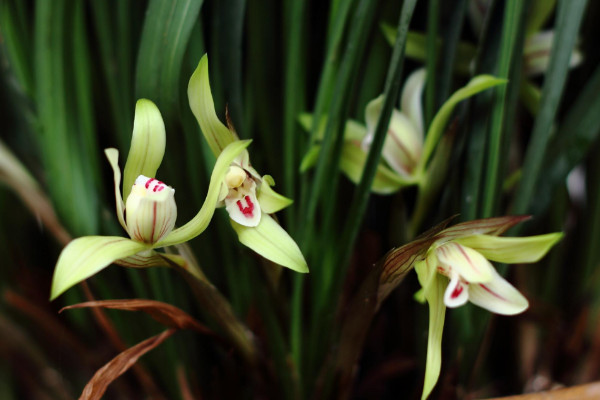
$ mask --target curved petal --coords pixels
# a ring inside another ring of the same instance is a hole
[[[461,306],[465,304],[469,298],[469,286],[463,282],[461,280],[458,274],[455,273],[452,277],[445,291],[444,298],[444,302],[447,307],[451,308],[455,308]]]
[[[489,282],[493,277],[495,270],[489,261],[478,252],[470,248],[454,242],[448,242],[436,248],[435,253],[441,266],[446,270],[448,270],[451,276],[453,272],[457,273],[465,280],[470,283],[481,282]]]
[[[495,271],[493,278],[490,282],[479,284],[471,284],[469,290],[469,301],[479,306],[497,314],[510,315],[518,314],[524,311],[528,308],[528,301],[523,295]]]
[[[231,223],[238,236],[240,242],[265,258],[275,263],[291,269],[298,272],[305,273],[309,272],[306,262],[298,246],[285,230],[269,215],[263,215],[259,225],[255,227],[247,227],[239,224],[232,220]]]
[[[165,126],[161,114],[157,107],[152,101],[145,99],[141,99],[136,102],[134,124],[131,144],[123,175],[123,197],[125,202],[136,179],[139,175],[143,175],[151,177],[155,177],[164,155],[166,142]]]
[[[142,251],[150,249],[148,245],[134,241],[130,239],[121,237],[88,236],[73,240],[64,248],[57,262],[53,277],[50,300],[54,299],[71,287],[102,270],[116,260],[130,256]]]
[[[119,222],[124,229],[127,230],[127,227],[124,218],[124,205],[120,190],[120,186],[121,174],[118,164],[118,149],[110,148],[105,150],[105,154],[113,170],[114,182],[114,187],[116,206],[116,211]]]
[[[357,184],[360,180],[366,161],[367,155],[362,148],[353,142],[348,142],[344,144],[340,160],[340,168],[345,175],[353,182]],[[404,178],[383,165],[379,163],[373,182],[371,189],[374,192],[380,194],[388,194],[396,192],[403,187],[413,185],[419,183],[411,178]]]
[[[211,92],[208,69],[208,58],[206,53],[201,59],[196,70],[191,77],[188,86],[188,96],[190,107],[199,124],[202,131],[213,153],[217,157],[228,145],[237,139],[234,135],[217,117]]]
[[[401,100],[401,110],[411,121],[416,128],[422,142],[424,133],[423,122],[422,99],[422,94],[425,82],[426,71],[423,67],[413,72],[407,79],[402,91]]]
[[[548,234],[519,238],[521,237],[502,237],[486,235],[476,235],[456,239],[455,242],[471,248],[490,260],[508,264],[519,263],[533,263],[539,261],[562,237],[563,233],[552,233]]]
[[[181,243],[192,239],[197,236],[205,230],[211,220],[218,202],[224,179],[230,165],[233,161],[251,142],[250,140],[232,142],[223,150],[217,159],[212,173],[207,195],[203,204],[200,210],[194,218],[181,227],[174,230],[161,241],[155,244],[154,247],[161,247]]]
[[[384,158],[392,168],[399,174],[405,176],[410,175],[412,171],[417,164],[421,156],[422,150],[422,135],[408,117],[399,111],[394,109],[390,121],[382,152]],[[382,110],[383,102],[383,96],[380,96],[372,101],[366,106],[365,116],[368,134],[364,140],[365,147],[369,147]]]
[[[287,207],[293,203],[293,200],[279,194],[272,189],[275,183],[272,177],[268,175],[262,177],[262,182],[258,196],[258,202],[263,212],[270,214],[277,212]]]

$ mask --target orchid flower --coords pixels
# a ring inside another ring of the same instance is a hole
[[[529,13],[526,30],[526,38],[523,53],[524,61],[523,70],[527,76],[533,76],[543,74],[547,69],[549,63],[550,53],[554,38],[554,30],[548,30],[542,31],[541,29],[544,24],[551,15],[555,7],[556,1],[550,0],[535,0],[533,5]],[[485,17],[488,12],[491,5],[491,0],[470,0],[469,5],[469,19],[473,28],[477,35],[481,35],[482,30]],[[581,51],[576,48],[571,52],[570,67],[572,68],[577,66],[582,62],[583,58]]]
[[[455,308],[463,305],[468,301],[491,312],[504,315],[516,315],[528,309],[528,300],[495,270],[490,261],[495,261],[508,264],[538,262],[560,239],[563,233],[556,233],[520,238],[498,236],[511,226],[528,217],[503,217],[466,222],[443,230],[434,236],[432,242],[416,263],[415,267],[422,289],[415,295],[416,299],[429,304],[429,333],[425,379],[422,399],[426,399],[433,389],[438,379],[441,367],[441,344],[446,308]]]
[[[251,165],[248,151],[244,150],[228,164],[226,175],[221,179],[217,207],[224,207],[229,215],[232,226],[238,235],[240,242],[270,261],[298,272],[307,273],[308,269],[306,262],[296,243],[284,229],[273,219],[272,214],[290,205],[293,201],[275,192],[271,187],[275,185],[273,178],[268,175],[261,176]],[[210,86],[208,68],[208,56],[204,55],[189,81],[188,92],[190,107],[195,116],[213,154],[217,157],[221,156],[228,145],[241,142],[232,127],[227,127],[217,118]]]
[[[430,174],[433,165],[444,168],[450,153],[449,143],[440,142],[448,120],[458,103],[482,91],[505,82],[489,75],[482,75],[475,77],[465,86],[454,93],[442,106],[433,120],[425,136],[425,131],[422,107],[422,94],[426,76],[424,68],[413,72],[407,79],[401,94],[401,110],[394,109],[392,114],[382,152],[382,161],[378,166],[371,190],[379,194],[388,194],[396,192],[404,187],[416,185],[422,186],[431,185],[437,176],[443,176],[443,172],[436,168],[436,174]],[[353,183],[358,183],[365,165],[369,150],[382,109],[384,98],[380,96],[368,103],[365,112],[366,126],[356,121],[351,120],[347,122],[344,134],[345,140],[340,159],[340,169]],[[305,171],[314,164],[320,149],[320,144],[315,144],[305,157],[300,168]],[[309,132],[312,124],[312,115],[305,114],[300,117],[300,124]]]
[[[74,285],[97,273],[112,263],[130,267],[148,267],[176,265],[183,268],[189,268],[181,256],[169,254],[159,253],[155,249],[184,242],[192,239],[204,231],[212,218],[221,190],[221,183],[225,179],[230,164],[245,150],[251,141],[240,141],[227,145],[217,160],[213,170],[207,196],[202,207],[196,216],[183,226],[174,230],[177,214],[177,209],[174,198],[175,190],[155,177],[165,151],[165,127],[160,113],[155,104],[148,100],[142,99],[136,103],[133,134],[130,151],[124,168],[123,189],[123,197],[120,189],[121,173],[118,166],[118,151],[113,148],[106,149],[105,153],[113,170],[117,218],[129,237],[107,236],[88,236],[73,240],[61,252],[54,273],[51,292],[52,300]],[[198,271],[188,271],[198,276]]]

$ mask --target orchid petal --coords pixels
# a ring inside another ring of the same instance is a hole
[[[177,209],[174,197],[175,190],[158,180],[140,175],[136,180],[131,192],[126,201],[126,206],[127,230],[131,238],[138,241],[152,244],[157,242],[170,233],[174,228],[177,216]]]
[[[421,68],[413,72],[407,79],[402,92],[401,101],[401,110],[411,121],[416,128],[420,136],[420,141],[422,142],[424,133],[423,122],[422,99],[422,95],[425,82],[426,73],[425,69]]]
[[[494,270],[493,273],[493,279],[489,282],[478,284],[471,284],[469,290],[469,301],[494,313],[505,315],[513,315],[521,313],[528,308],[528,301],[522,294],[503,278]]]
[[[447,307],[451,308],[455,308],[464,305],[468,301],[469,297],[469,286],[460,280],[460,276],[456,273],[454,273],[445,291],[444,298],[444,302]]]
[[[417,164],[421,156],[422,148],[422,135],[407,116],[397,110],[393,110],[382,152],[383,157],[394,170],[399,174],[405,176],[410,175],[413,169]],[[365,144],[369,147],[382,110],[383,102],[383,95],[369,102],[366,108],[365,115],[367,125],[367,129],[369,133],[365,139]]]
[[[345,175],[353,182],[357,184],[360,180],[364,167],[366,163],[367,155],[358,145],[353,142],[348,142],[344,144],[340,160],[340,168]],[[383,165],[379,163],[373,182],[371,189],[374,192],[380,194],[388,194],[393,193],[406,186],[414,185],[418,183],[415,179],[402,177]]]
[[[50,300],[54,299],[71,287],[97,273],[109,265],[116,260],[130,256],[142,251],[150,249],[148,245],[127,238],[119,237],[88,236],[76,239],[70,242],[63,250],[57,262],[53,277]]]
[[[231,143],[236,141],[236,137],[217,117],[215,110],[213,98],[211,93],[208,68],[208,58],[206,53],[201,59],[196,70],[191,77],[188,86],[188,95],[190,107],[199,124],[202,131],[214,155],[217,156]]]
[[[423,155],[421,158],[420,168],[423,169],[425,168],[429,159],[438,143],[440,138],[444,131],[448,120],[457,104],[464,100],[490,88],[508,82],[504,79],[500,79],[489,75],[478,75],[470,80],[468,84],[455,92],[442,106],[432,121],[427,133],[423,150]]]
[[[231,223],[238,236],[240,242],[265,258],[275,263],[291,269],[298,272],[305,273],[309,272],[306,262],[298,246],[285,230],[269,215],[265,213],[262,217],[258,226],[252,228],[241,225],[232,220]]]
[[[224,179],[230,165],[243,151],[250,143],[250,140],[234,141],[226,147],[221,153],[217,159],[212,173],[207,195],[201,209],[194,218],[184,225],[174,230],[161,241],[153,247],[162,247],[185,242],[201,234],[206,228],[211,220],[218,202]]]
[[[110,148],[105,150],[105,154],[113,170],[114,182],[114,186],[116,206],[116,211],[119,222],[124,229],[127,230],[127,227],[124,218],[124,205],[120,190],[121,173],[118,164],[118,149]]]
[[[486,235],[476,235],[455,239],[455,242],[471,248],[490,260],[508,264],[521,263],[533,263],[539,261],[562,237],[563,233],[551,233],[542,235],[527,237],[501,237]]]
[[[436,248],[435,253],[441,267],[448,271],[452,277],[452,272],[458,273],[464,280],[471,283],[486,282],[492,280],[494,269],[490,262],[482,255],[476,251],[470,248],[454,242],[448,242]]]
[[[139,175],[143,175],[151,177],[155,177],[164,155],[166,142],[165,126],[161,114],[157,107],[152,101],[145,99],[141,99],[136,102],[134,124],[131,144],[123,174],[123,199],[126,200],[136,179]]]
[[[268,175],[262,177],[262,182],[258,196],[258,202],[262,211],[268,214],[271,214],[279,211],[287,207],[293,203],[293,200],[279,194],[272,189],[275,183],[272,177]]]
[[[441,346],[446,307],[444,303],[444,293],[446,286],[445,280],[441,275],[430,270],[426,263],[422,262],[415,266],[421,285],[425,285],[429,288],[424,290],[423,292],[429,305],[429,328],[426,364],[424,384],[422,396],[422,400],[426,399],[430,395],[438,380],[441,368]],[[430,277],[433,278],[428,283]],[[429,272],[424,271],[429,270]]]

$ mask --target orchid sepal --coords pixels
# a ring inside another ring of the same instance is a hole
[[[274,191],[271,187],[275,185],[273,178],[269,175],[262,176],[262,182],[260,190],[258,194],[258,202],[262,211],[268,214],[273,214],[289,206],[293,203],[293,200],[286,197]]]
[[[563,237],[563,233],[559,232],[527,237],[503,237],[488,235],[477,235],[467,236],[455,239],[455,242],[471,248],[481,254],[487,259],[507,264],[530,263],[534,263],[538,261]]]
[[[59,257],[53,276],[50,300],[53,300],[69,288],[95,274],[117,260],[128,257],[143,251],[152,250],[151,245],[132,240],[128,238],[109,236],[87,236],[73,240],[64,248]]]
[[[423,287],[422,294],[429,307],[429,320],[427,350],[425,375],[421,400],[424,400],[428,398],[436,384],[440,374],[441,369],[442,351],[441,347],[445,316],[446,307],[443,300],[445,293],[445,288],[446,284],[440,275],[432,271],[426,261],[415,264],[415,270],[417,274],[419,281]]]
[[[240,242],[265,258],[275,263],[301,273],[309,273],[307,264],[297,244],[281,226],[268,214],[264,214],[258,226],[254,227],[247,227],[239,224],[231,219],[231,225],[236,232]]]
[[[123,172],[123,199],[126,201],[133,185],[139,175],[154,177],[163,159],[166,145],[166,139],[165,126],[161,114],[157,107],[152,101],[145,99],[140,99],[136,102],[134,124],[130,149]]]
[[[201,59],[196,69],[189,80],[188,89],[188,96],[190,107],[199,124],[202,131],[215,157],[217,157],[228,145],[237,140],[236,136],[220,121],[215,112],[214,102],[210,88],[208,65],[208,58],[206,53]]]

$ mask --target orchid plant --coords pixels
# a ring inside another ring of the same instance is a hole
[[[268,175],[261,176],[251,165],[248,151],[244,149],[230,162],[222,179],[221,189],[218,196],[218,205],[225,207],[230,217],[231,225],[236,232],[241,243],[250,248],[268,260],[302,273],[308,272],[307,264],[295,241],[275,220],[271,215],[290,205],[293,201],[277,193],[271,188],[275,184],[272,177]],[[245,143],[239,139],[232,125],[226,126],[217,118],[210,86],[208,66],[208,55],[203,55],[197,68],[190,79],[188,87],[188,94],[190,106],[213,154],[220,158],[230,144]]]
[[[435,235],[430,245],[423,251],[414,266],[422,288],[414,297],[419,301],[429,303],[429,332],[425,378],[422,399],[426,399],[433,389],[439,377],[441,366],[441,344],[446,308],[454,308],[464,305],[467,301],[497,314],[506,315],[520,314],[528,308],[528,300],[495,270],[490,261],[510,264],[533,263],[538,261],[563,237],[561,232],[521,238],[498,236],[509,228],[527,217],[503,217],[465,222],[443,230]]]
[[[202,280],[202,272],[196,270],[179,255],[156,252],[157,248],[175,245],[191,240],[206,229],[217,207],[225,204],[232,218],[238,219],[250,226],[257,226],[262,219],[263,225],[258,235],[246,234],[240,228],[240,241],[281,265],[303,272],[307,271],[306,264],[300,250],[289,236],[281,238],[283,230],[267,215],[261,216],[259,206],[262,202],[265,212],[276,212],[274,203],[278,206],[291,203],[272,191],[269,186],[272,182],[269,177],[260,178],[249,165],[246,148],[251,141],[232,140],[224,144],[214,167],[206,198],[200,210],[194,218],[179,228],[174,229],[177,215],[177,209],[174,196],[175,190],[155,177],[164,155],[166,139],[164,122],[156,105],[149,100],[141,99],[136,104],[133,134],[130,151],[124,168],[123,187],[123,197],[120,189],[121,174],[118,164],[118,150],[111,148],[104,151],[113,170],[117,218],[129,237],[103,236],[91,236],[75,239],[66,246],[58,259],[53,278],[51,299],[55,298],[74,285],[95,274],[113,263],[129,267],[153,267],[178,265]],[[255,178],[262,186],[260,203],[256,196]],[[283,240],[284,246],[276,245]]]
[[[422,105],[422,95],[426,77],[425,70],[420,69],[413,72],[407,79],[401,94],[401,110],[394,109],[392,114],[382,152],[382,159],[378,166],[371,189],[375,193],[384,195],[394,193],[408,186],[418,186],[420,198],[409,229],[414,234],[433,197],[437,192],[446,173],[447,165],[452,148],[453,136],[444,134],[447,123],[455,108],[460,102],[488,89],[507,82],[489,75],[480,75],[473,78],[463,87],[456,91],[441,107],[427,129],[424,125]],[[356,184],[360,181],[376,126],[382,111],[383,97],[381,96],[368,103],[365,112],[366,126],[350,119],[345,126],[344,141],[339,167],[349,179]],[[321,146],[316,142],[306,155],[301,168],[305,170],[314,165]],[[300,117],[300,124],[308,131],[312,124],[312,115],[305,114]]]

